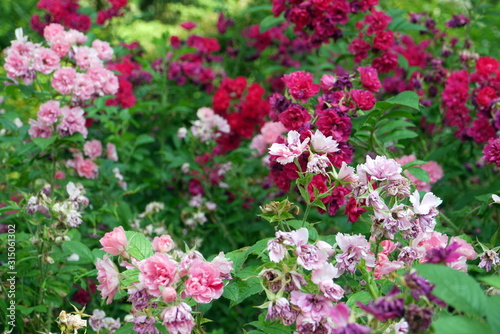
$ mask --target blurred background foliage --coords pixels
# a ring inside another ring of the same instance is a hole
[[[108,30],[116,40],[128,42],[139,41],[145,48],[147,52],[147,58],[154,58],[158,55],[155,49],[154,39],[164,39],[168,36],[175,35],[186,37],[189,32],[178,25],[183,22],[190,21],[198,24],[197,30],[207,35],[212,31],[215,33],[215,24],[219,12],[223,12],[233,18],[238,17],[237,24],[248,15],[248,8],[271,3],[270,1],[260,0],[130,0],[125,16],[112,21]],[[438,0],[416,1],[381,0],[379,5],[383,10],[394,9],[400,9],[406,12],[430,12],[433,18],[442,26],[454,14],[464,14],[470,18],[472,24],[468,25],[466,29],[453,29],[453,34],[469,36],[472,40],[476,41],[476,51],[482,54],[488,54],[493,57],[498,57],[500,53],[500,44],[493,42],[500,38],[500,2],[496,0]],[[14,28],[19,27],[29,27],[30,18],[33,13],[42,12],[36,8],[37,0],[1,0],[0,5],[0,49],[7,47],[14,36]],[[98,10],[106,6],[106,0],[80,0],[81,9],[92,15],[90,8]]]

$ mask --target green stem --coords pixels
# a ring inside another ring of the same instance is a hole
[[[440,215],[447,224],[454,229],[454,231],[458,234],[460,234],[460,230],[462,230],[457,226],[445,215],[441,212]]]

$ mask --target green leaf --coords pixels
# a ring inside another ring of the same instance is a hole
[[[359,291],[350,296],[346,303],[346,304],[349,308],[356,307],[357,307],[357,303],[358,301],[364,304],[366,304],[372,300],[372,298],[369,292],[365,291]]]
[[[53,137],[45,138],[33,138],[33,141],[42,151],[47,149],[48,147],[54,143],[57,138],[56,136],[51,136]]]
[[[485,315],[487,307],[487,300],[485,295],[479,284],[471,277],[467,274],[453,269],[443,265],[431,264],[423,264],[415,266],[420,275],[436,285],[432,293],[437,297],[441,299],[448,304],[459,310],[463,311],[472,315],[481,316]]]
[[[224,288],[223,296],[231,301],[230,303],[230,307],[240,304],[242,301],[250,296],[262,292],[263,288],[260,282],[260,279],[256,277],[253,277],[248,279],[244,280],[235,279],[229,284]]]
[[[412,127],[416,126],[412,123],[404,120],[390,120],[390,121],[386,123],[379,127],[378,127],[377,131],[379,131],[379,133],[387,133],[392,131],[396,129],[399,129],[408,127]]]
[[[428,162],[427,161],[419,160],[413,160],[415,161],[411,161],[403,165],[402,164],[402,169],[404,170],[412,166],[419,165],[428,164]]]
[[[142,234],[137,232],[125,231],[126,236],[128,241],[127,249],[126,249],[128,253],[139,261],[147,258],[153,255],[154,253],[151,242]]]
[[[64,137],[63,140],[67,142],[83,142],[85,139],[81,133],[76,133],[72,135],[67,137]]]
[[[433,327],[435,330],[435,334],[468,334],[473,333],[490,334],[492,333],[490,329],[487,325],[482,322],[468,318],[464,316],[450,316],[446,317],[442,317],[433,323]]]
[[[492,329],[492,333],[500,333],[500,295],[494,295],[488,297],[488,302],[487,313],[486,315],[488,323]]]
[[[415,92],[411,91],[403,91],[403,92],[382,102],[389,103],[393,105],[397,105],[406,106],[414,109],[419,110],[419,98],[418,96]]]
[[[266,17],[261,21],[259,29],[259,32],[262,33],[276,26],[285,21],[285,19],[283,16],[275,17],[272,15]]]
[[[155,140],[152,136],[145,134],[141,134],[141,135],[137,137],[135,144],[137,146],[138,146],[154,142]]]
[[[134,268],[131,269],[128,269],[121,273],[121,275],[123,278],[120,282],[121,286],[123,287],[127,287],[137,282],[138,282],[138,276],[141,270]]]
[[[67,252],[77,254],[80,258],[79,262],[80,261],[84,263],[91,263],[95,262],[95,258],[92,252],[87,245],[86,245],[81,242],[73,240],[69,240],[69,241],[64,242],[63,247]]]
[[[476,278],[478,279],[478,280],[487,284],[495,288],[500,290],[500,276],[496,275],[491,275],[493,276],[484,276]]]
[[[418,136],[419,135],[415,132],[411,130],[403,129],[398,129],[393,132],[387,135],[385,135],[381,137],[381,141],[385,143],[399,140],[404,139],[414,138]]]
[[[431,182],[430,181],[430,177],[427,171],[419,167],[411,166],[413,167],[409,167],[405,170],[407,170],[416,178],[427,183]]]
[[[133,330],[134,324],[129,322],[117,329],[114,333],[115,334],[129,334],[134,332]]]

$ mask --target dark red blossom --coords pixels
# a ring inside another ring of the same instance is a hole
[[[350,92],[353,100],[358,108],[365,111],[370,110],[374,107],[376,101],[375,97],[372,92],[367,91],[363,90],[351,90]]]
[[[312,117],[306,109],[300,105],[296,104],[292,104],[284,111],[280,114],[278,118],[281,123],[286,127],[288,131],[300,129],[304,124],[310,121]]]

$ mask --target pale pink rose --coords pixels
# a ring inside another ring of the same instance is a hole
[[[150,294],[156,297],[160,297],[162,293],[160,287],[168,287],[174,285],[178,280],[178,263],[172,259],[167,254],[159,253],[155,253],[154,255],[139,262],[138,266],[141,271],[139,274],[139,280],[148,290]]]
[[[50,46],[51,50],[52,50],[61,58],[67,55],[71,48],[71,45],[67,42],[64,34],[62,35],[56,36]]]
[[[321,77],[320,81],[321,87],[324,92],[326,92],[332,89],[334,84],[335,84],[336,80],[335,75],[325,74]]]
[[[92,48],[94,48],[97,52],[99,58],[103,60],[109,60],[111,59],[113,54],[113,50],[108,42],[102,41],[97,39],[92,42]]]
[[[201,261],[197,261],[189,268],[189,277],[185,284],[185,291],[186,295],[192,297],[197,303],[208,303],[215,299],[218,299],[222,294],[224,285],[220,277],[220,270],[212,263]]]
[[[264,139],[263,135],[259,134],[260,135],[256,135],[252,140],[250,144],[250,148],[253,149],[257,150],[258,154],[260,155],[264,154],[267,148],[267,145]]]
[[[411,247],[416,248],[419,258],[423,258],[430,249],[437,248],[446,248],[448,241],[448,236],[438,232],[434,231],[430,232],[425,232],[418,234],[416,238],[412,240]],[[426,262],[426,259],[422,259],[421,262]]]
[[[213,109],[206,107],[202,107],[197,110],[197,117],[200,119],[210,119],[215,116]]]
[[[179,305],[166,308],[161,314],[161,318],[163,321],[163,323],[170,334],[190,334],[195,324],[194,319],[191,313],[192,309],[187,303],[181,302]]]
[[[430,183],[433,184],[440,180],[444,175],[443,169],[442,168],[437,162],[433,161],[429,161],[428,164],[422,165],[421,168],[427,171],[429,175],[430,179]]]
[[[35,70],[44,74],[49,74],[51,73],[60,67],[60,59],[56,52],[50,49],[42,47],[40,47],[35,51],[34,58],[34,62],[33,66],[34,70]]]
[[[286,128],[282,123],[278,121],[279,122],[266,122],[262,127],[260,131],[263,137],[264,142],[267,144],[273,144],[277,139],[280,136],[285,132],[286,132]]]
[[[111,143],[107,143],[106,146],[107,154],[107,158],[113,161],[118,161],[118,157],[115,145]]]
[[[65,38],[68,44],[69,43],[71,45],[77,44],[81,44],[86,43],[87,39],[87,36],[81,32],[74,29],[71,29],[65,33]]]
[[[57,122],[59,117],[61,116],[60,104],[59,101],[51,100],[49,100],[49,101],[41,105],[40,106],[39,110],[37,115],[38,121],[47,125],[51,125]]]
[[[277,263],[284,259],[285,255],[286,255],[287,251],[286,247],[276,239],[273,239],[267,242],[267,249],[269,253],[269,257],[272,262],[276,262]]]
[[[384,253],[380,252],[381,253],[378,253],[376,265],[375,264],[374,277],[376,279],[380,279],[385,275],[386,275],[395,270],[402,268],[405,264],[401,261],[389,261],[388,255]]]
[[[442,200],[431,192],[426,193],[420,202],[420,193],[416,190],[410,197],[410,201],[413,205],[413,211],[417,214],[422,215],[426,215],[430,213],[432,209],[434,209],[442,203]]]
[[[330,257],[333,256],[335,253],[333,246],[326,242],[321,240],[316,242],[316,247],[327,254],[329,258]]]
[[[327,279],[331,280],[340,276],[338,269],[333,266],[333,264],[326,262],[324,262],[321,267],[318,268],[312,271],[312,274],[311,279],[313,283],[318,284],[322,281]]]
[[[92,67],[87,71],[86,75],[93,81],[94,85],[94,89],[96,94],[101,96],[106,95],[110,95],[115,94],[118,90],[119,86],[118,79],[112,72],[108,70],[103,67]]]
[[[84,177],[90,179],[96,179],[98,175],[98,167],[92,160],[88,159],[83,159],[83,156],[80,154],[78,154],[74,156],[74,160],[73,161],[74,167],[77,173],[80,177]]]
[[[225,256],[223,252],[221,252],[210,262],[213,264],[219,269],[221,276],[222,279],[231,279],[231,275],[230,274],[233,269],[233,262],[228,260]]]
[[[200,252],[193,250],[191,251],[190,251],[182,257],[180,264],[180,268],[179,272],[181,277],[187,275],[192,264],[196,262],[202,261],[203,262],[205,260],[203,256]]]
[[[175,289],[171,287],[168,287],[164,288],[161,295],[164,302],[169,303],[170,303],[177,299],[177,294]]]
[[[459,244],[460,246],[457,250],[457,252],[461,253],[466,259],[470,260],[474,260],[477,256],[478,255],[471,244],[470,244],[466,241],[458,237],[454,236],[450,238],[449,244],[451,244],[455,242]]]
[[[97,50],[93,49],[86,46],[81,46],[79,47],[74,47],[75,57],[76,64],[80,69],[85,70],[89,69],[90,67],[103,66],[103,62],[99,58]]]
[[[436,161],[430,161],[426,164],[420,165],[415,165],[415,167],[419,167],[428,172],[430,180],[430,183],[427,183],[414,177],[409,171],[405,171],[405,175],[416,185],[417,190],[429,192],[431,189],[431,185],[435,183],[445,175],[441,167]],[[397,162],[402,165],[406,164],[417,159],[414,155],[406,155],[396,159]]]
[[[342,161],[342,165],[338,173],[338,180],[340,181],[352,183],[356,183],[359,181],[359,177],[356,173],[355,175],[355,170],[354,168],[347,165],[345,161]]]
[[[100,240],[101,245],[103,246],[102,250],[112,255],[126,255],[126,248],[128,243],[123,226],[114,227],[113,231],[106,233]]]
[[[98,271],[97,279],[100,284],[97,288],[101,293],[102,299],[107,298],[106,304],[110,304],[118,290],[120,281],[119,280],[119,274],[117,269],[114,263],[109,259],[107,255],[104,255],[103,259],[97,259],[96,263],[96,267]]]
[[[55,71],[51,83],[53,88],[57,90],[60,94],[70,94],[74,88],[76,76],[76,72],[74,68],[70,67],[61,67]]]
[[[102,145],[100,141],[98,140],[90,140],[92,141],[87,141],[84,145],[84,153],[93,160],[94,159],[101,156],[102,154]]]
[[[339,151],[338,144],[338,142],[331,137],[332,136],[326,137],[321,131],[317,130],[316,131],[311,137],[311,144],[315,151],[319,152],[330,153],[336,152]]]
[[[401,165],[393,159],[388,158],[384,156],[377,156],[373,160],[370,156],[366,156],[366,163],[357,166],[357,170],[360,180],[363,184],[367,184],[369,179],[367,176],[368,174],[372,180],[398,180],[404,177],[401,176],[402,170]]]
[[[152,245],[154,251],[157,252],[162,253],[166,253],[172,250],[175,246],[175,244],[170,235],[165,234],[165,235],[155,237],[153,240]]]
[[[15,79],[24,75],[29,71],[29,67],[30,63],[29,58],[21,55],[17,53],[13,53],[8,55],[5,61],[4,68],[7,72],[7,76],[12,79]]]
[[[43,35],[47,42],[52,43],[55,39],[57,37],[61,36],[65,34],[65,29],[62,25],[55,23],[51,23],[44,28]]]
[[[26,59],[30,59],[32,58],[35,51],[39,46],[38,44],[35,44],[26,40],[15,40],[11,42],[11,46],[4,50],[8,57],[9,56],[16,54],[28,58]]]
[[[73,96],[83,101],[87,100],[91,98],[95,92],[94,83],[92,79],[86,74],[81,73],[77,73],[75,78],[73,90]]]
[[[61,136],[70,136],[77,132],[82,134],[86,139],[88,131],[85,125],[84,110],[78,107],[72,108],[66,107],[61,107],[61,111],[63,118],[57,129]]]
[[[29,119],[30,129],[28,130],[28,134],[29,134],[31,138],[48,138],[52,136],[52,128],[49,126],[45,124],[32,119]]]
[[[307,149],[310,138],[306,138],[302,143],[300,140],[300,134],[296,131],[293,130],[288,133],[287,138],[287,144],[282,144],[274,143],[269,149],[269,154],[277,157],[276,161],[283,165],[293,162],[294,159],[298,157]]]
[[[316,154],[314,153],[309,156],[309,158],[306,171],[309,173],[318,174],[327,174],[326,170],[330,165],[331,167],[331,162],[326,155],[322,155]]]

